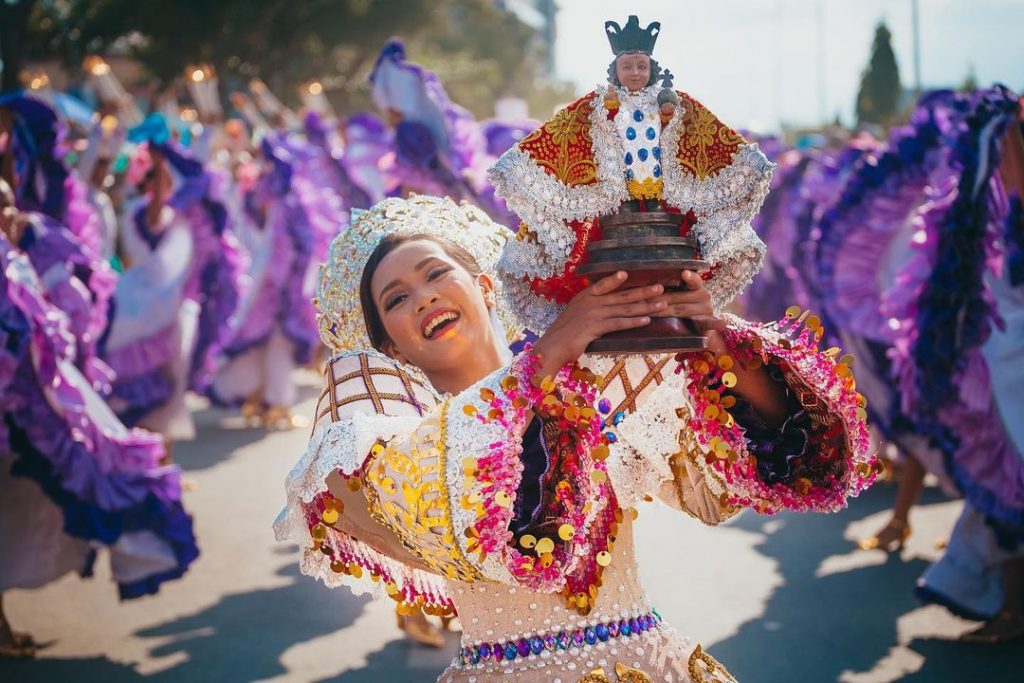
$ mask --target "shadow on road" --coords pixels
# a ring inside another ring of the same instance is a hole
[[[323,679],[317,683],[433,683],[444,669],[449,665],[452,655],[457,651],[460,638],[458,633],[446,633],[447,645],[441,649],[428,648],[403,639],[394,640],[387,643],[383,649],[370,655],[367,659],[367,665],[361,669],[348,671],[337,676]]]
[[[844,529],[852,522],[891,507],[892,492],[879,485],[855,500],[850,509],[838,514],[782,514],[785,525],[769,534],[764,527],[772,519],[749,514],[736,521],[738,527],[767,534],[756,550],[777,561],[784,584],[771,595],[761,616],[742,625],[736,635],[711,646],[710,651],[741,681],[837,681],[844,672],[869,672],[898,645],[897,619],[919,607],[911,590],[928,563],[922,559],[903,560],[896,554],[889,556],[884,563],[816,576],[817,571],[827,557],[849,555],[851,542],[843,538]],[[914,648],[928,659],[922,670],[901,680],[934,683],[974,680],[983,671],[1021,671],[1020,652],[1013,660],[1009,650],[976,650],[977,656],[966,655],[963,645],[945,640],[915,641]],[[930,488],[921,499],[922,507],[947,501],[940,493]]]
[[[215,604],[199,612],[140,631],[136,635],[147,638],[173,638],[170,642],[154,647],[150,654],[161,657],[183,653],[188,659],[161,672],[146,677],[147,681],[201,682],[206,681],[253,681],[287,673],[280,663],[281,655],[291,647],[335,632],[351,624],[362,612],[370,598],[354,596],[346,590],[328,591],[320,584],[300,575],[294,563],[289,563],[276,573],[280,576],[295,577],[295,582],[286,586],[224,596]]]
[[[261,441],[267,437],[268,431],[264,428],[249,426],[236,410],[211,406],[192,411],[196,426],[196,438],[192,441],[176,445],[173,452],[174,461],[185,471],[198,471],[213,467],[234,456],[237,450]],[[307,400],[319,395],[319,387],[300,383],[297,387],[298,402],[300,406]],[[308,427],[304,432],[308,434]]]
[[[900,679],[900,683],[932,683],[936,681],[956,680],[960,681],[975,680],[1005,681],[1018,680],[1024,671],[1024,648],[1019,641],[993,646],[970,644],[936,638],[921,638],[912,640],[908,647],[925,658],[925,663],[921,669]]]
[[[0,681],[23,683],[40,683],[61,681],[117,683],[139,681],[139,675],[133,666],[112,661],[104,657],[58,659],[48,658],[33,660],[0,660]]]

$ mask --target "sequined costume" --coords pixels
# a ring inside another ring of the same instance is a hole
[[[625,200],[640,199],[693,217],[694,221],[685,231],[699,242],[701,257],[712,265],[705,281],[717,311],[748,284],[760,266],[765,247],[749,226],[768,190],[773,166],[754,144],[749,143],[692,97],[679,90],[680,104],[668,121],[663,121],[657,105],[657,85],[635,92],[616,86],[603,86],[570,104],[504,154],[488,172],[498,194],[522,220],[521,230],[504,254],[498,270],[509,280],[509,305],[533,331],[547,329],[567,301],[585,285],[575,269],[586,261],[586,246],[599,232],[599,217],[617,211]]]
[[[632,525],[639,503],[656,498],[708,524],[716,524],[749,507],[766,514],[782,509],[834,511],[874,479],[874,459],[868,452],[864,414],[849,368],[815,347],[821,329],[799,312],[775,325],[755,326],[733,317],[725,337],[732,354],[718,358],[657,356],[582,359],[551,377],[535,376],[536,358],[526,349],[506,366],[456,395],[439,395],[419,371],[369,349],[356,297],[363,263],[385,233],[429,231],[460,238],[490,273],[509,234],[476,209],[429,197],[386,200],[359,217],[332,247],[318,294],[323,339],[338,352],[328,363],[309,448],[287,479],[288,504],[276,524],[277,537],[303,546],[302,571],[334,587],[343,583],[392,596],[401,611],[420,609],[433,614],[458,613],[464,626],[462,650],[440,681],[647,681],[726,682],[734,680],[711,656],[664,624],[640,585],[632,545]],[[783,438],[757,444],[753,422],[740,427],[742,408],[727,389],[735,385],[734,364],[768,365],[787,385],[797,429],[782,428]],[[511,339],[519,329],[507,315],[503,324]],[[540,426],[527,429],[532,414]]]

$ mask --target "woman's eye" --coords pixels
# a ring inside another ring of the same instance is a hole
[[[389,311],[406,299],[406,295],[403,293],[399,293],[391,296],[385,302],[385,310]]]
[[[446,266],[441,266],[430,270],[428,273],[428,281],[432,281],[438,278],[452,269]]]

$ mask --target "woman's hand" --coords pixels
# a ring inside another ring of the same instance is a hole
[[[665,301],[657,299],[665,290],[660,284],[623,290],[618,289],[627,280],[627,274],[622,270],[589,286],[572,299],[555,322],[539,339],[534,346],[533,352],[542,358],[539,373],[542,377],[555,374],[562,366],[578,359],[592,341],[609,332],[639,327],[649,324],[653,314],[663,315],[667,305]]]
[[[725,329],[725,322],[714,316],[710,293],[705,288],[703,279],[695,271],[685,270],[680,273],[684,290],[666,292],[656,300],[667,304],[655,317],[679,317],[691,320],[697,332],[708,335],[710,348],[718,354],[725,349],[717,332]]]

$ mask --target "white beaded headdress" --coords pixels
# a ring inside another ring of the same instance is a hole
[[[335,238],[330,246],[327,260],[321,265],[315,299],[320,336],[324,343],[335,352],[369,348],[371,343],[366,331],[359,295],[359,288],[363,270],[371,254],[383,238],[392,234],[424,234],[445,238],[463,247],[475,258],[482,270],[493,277],[498,301],[502,301],[500,279],[496,277],[496,265],[506,241],[514,235],[508,228],[494,222],[483,210],[468,204],[457,204],[450,199],[415,194],[406,199],[388,197],[366,211],[352,210],[350,227]],[[512,316],[500,311],[498,315],[508,341],[517,340],[522,330],[512,322]]]

